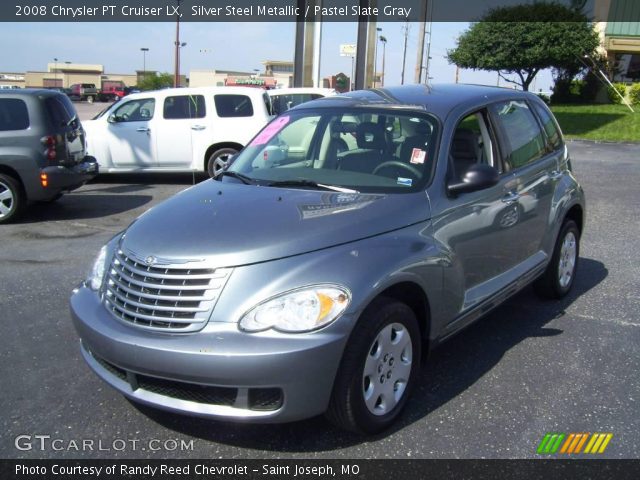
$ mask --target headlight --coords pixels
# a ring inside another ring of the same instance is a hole
[[[346,288],[332,285],[318,285],[288,292],[263,302],[254,307],[242,317],[239,323],[240,329],[251,332],[273,329],[284,332],[308,332],[325,326],[337,319],[346,309],[350,301],[350,293]]]
[[[96,291],[100,289],[102,285],[105,272],[105,265],[107,253],[107,247],[105,244],[101,249],[94,263],[89,276],[88,281],[90,288]]]

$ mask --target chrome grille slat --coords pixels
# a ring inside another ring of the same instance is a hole
[[[205,325],[230,274],[230,269],[213,269],[201,262],[194,262],[157,265],[147,265],[140,260],[138,255],[130,256],[119,250],[113,257],[103,289],[103,300],[108,310],[119,320],[143,329],[161,331],[197,331]]]
[[[153,303],[144,303],[137,301],[133,298],[127,297],[122,295],[113,288],[109,288],[107,295],[112,294],[119,298],[122,302],[141,308],[157,311],[163,311],[188,312],[192,313],[199,312],[204,312],[209,310],[208,306],[202,307],[185,307],[177,305],[180,301],[173,301],[177,304],[173,306],[160,305]],[[205,302],[196,302],[200,304]]]
[[[161,284],[146,282],[142,280],[138,280],[131,277],[125,274],[118,270],[117,274],[129,282],[143,287],[159,289],[176,290],[204,290],[203,285],[183,285]],[[219,288],[214,285],[208,288]]]
[[[123,283],[118,283],[117,287],[131,294],[137,295],[144,298],[156,300],[177,301],[175,300],[184,301],[212,301],[216,299],[217,295],[209,293],[211,291],[203,290],[201,291],[208,293],[208,295],[173,295],[155,294],[149,293],[143,290],[149,290],[148,288],[144,287],[140,290],[131,289],[124,286]],[[111,276],[108,278],[115,283],[118,280]],[[190,291],[189,293],[198,291],[196,290]]]

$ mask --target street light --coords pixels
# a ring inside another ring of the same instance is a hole
[[[378,40],[376,37],[376,40],[374,49],[374,53],[373,84],[374,89],[377,85],[376,86],[377,60],[377,50]],[[377,32],[381,32],[383,28],[379,27],[375,27]]]
[[[145,47],[140,48],[140,49],[143,53],[143,80],[146,79],[146,52],[150,51],[149,50],[149,48]]]
[[[54,58],[54,86],[57,87],[58,87],[57,80],[57,66],[58,58]]]
[[[381,86],[384,87],[385,69],[385,63],[386,45],[387,41],[386,37],[385,37],[381,35],[379,37],[380,42],[382,42],[383,46],[382,67],[382,71]]]

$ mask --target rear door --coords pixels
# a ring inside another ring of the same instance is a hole
[[[516,237],[509,240],[509,253],[518,263],[527,261],[535,263],[543,260],[542,250],[550,215],[554,186],[554,181],[551,175],[557,168],[557,155],[549,149],[544,135],[529,103],[519,99],[493,104],[490,109],[503,149],[504,168],[513,174],[514,184],[507,194],[510,200],[506,202],[514,207],[511,230]]]
[[[156,145],[158,156],[158,167],[179,168],[190,169],[194,162],[194,152],[201,150],[195,146],[208,142],[208,138],[212,135],[211,129],[206,120],[207,113],[204,95],[169,95],[163,100],[162,109],[162,115],[156,123]]]

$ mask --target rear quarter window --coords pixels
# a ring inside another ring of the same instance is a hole
[[[76,115],[75,107],[65,94],[59,96],[53,96],[45,98],[44,103],[46,112],[49,117],[52,124],[55,128],[68,125]]]
[[[503,135],[503,150],[504,160],[509,169],[515,169],[535,161],[543,156],[545,152],[545,144],[542,132],[533,114],[530,110],[526,102],[519,100],[510,101],[493,104],[490,108],[494,117],[497,121]]]
[[[224,118],[235,117],[251,117],[254,113],[252,102],[250,97],[245,95],[229,94],[214,95],[214,101],[216,109],[217,115]]]
[[[7,99],[0,99],[0,131],[26,130],[30,125],[28,112],[26,104],[23,100],[6,98]]]

